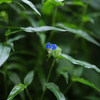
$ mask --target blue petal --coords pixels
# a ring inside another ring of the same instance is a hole
[[[48,42],[45,47],[46,49],[50,49],[51,45],[50,46],[50,42]]]
[[[50,49],[54,50],[58,47],[57,46],[56,44],[51,44]]]

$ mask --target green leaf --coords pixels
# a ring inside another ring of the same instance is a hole
[[[57,99],[58,100],[66,100],[64,96],[60,91],[58,86],[53,83],[46,83],[46,86],[49,90],[53,92]]]
[[[14,1],[14,2],[24,9],[26,12],[26,9],[22,4],[17,1]]]
[[[18,75],[14,72],[8,72],[9,79],[16,85],[20,83],[21,83],[21,81]]]
[[[91,36],[86,32],[80,29],[76,26],[75,25],[71,25],[59,23],[56,25],[59,26],[65,29],[70,32],[78,35],[91,42],[99,46],[100,46],[100,44]]]
[[[49,1],[56,5],[57,6],[61,5],[62,6],[65,4],[61,2],[65,0],[47,0]]]
[[[41,16],[40,12],[39,12],[31,1],[27,0],[20,0],[31,7],[35,12]]]
[[[63,31],[64,32],[68,30],[63,29],[50,26],[45,26],[37,27],[33,28],[35,27],[25,27],[27,28],[23,27],[18,27],[8,26],[4,26],[0,25],[0,28],[6,28],[19,29],[17,30],[12,32],[8,31],[6,32],[5,36],[10,36],[8,35],[15,34],[17,32],[23,31],[28,32],[41,32],[53,30],[58,31]]]
[[[7,99],[8,100],[14,100],[12,99],[27,87],[28,86],[26,86],[22,84],[19,84],[15,86],[11,91]]]
[[[46,34],[42,33],[38,34],[39,37],[42,45],[44,44],[46,38]]]
[[[8,32],[7,30],[5,36],[9,36],[10,35],[18,32],[23,31],[22,29],[14,31],[11,32],[9,28]]]
[[[76,5],[85,7],[85,4],[83,2],[79,1],[67,1],[65,2],[64,3],[64,4],[71,5]]]
[[[94,88],[100,92],[100,89],[98,88],[93,84],[86,80],[82,78],[74,78],[71,80],[82,83],[83,84],[87,85],[93,88]]]
[[[87,68],[91,68],[95,69],[98,73],[100,73],[100,69],[98,68],[94,65],[88,63],[84,61],[77,60],[70,56],[65,54],[60,54],[62,55],[58,56],[58,58],[63,58],[68,60],[74,64],[83,66],[83,67]]]
[[[6,45],[2,43],[0,43],[0,68],[2,66],[4,62],[8,59],[9,55],[10,55],[11,47]],[[11,45],[12,45],[12,44],[11,43]]]
[[[67,31],[63,29],[50,26],[42,26],[40,27],[34,27],[36,28],[30,27],[25,27],[27,28],[22,27],[20,28],[24,30],[22,31],[29,32],[40,32],[52,30],[61,31]]]
[[[9,79],[14,83],[14,85],[20,84],[21,82],[21,81],[18,75],[14,72],[10,72],[12,71],[8,72]],[[24,92],[24,91],[18,94],[21,96],[22,100],[24,100],[24,95],[23,97]]]
[[[12,0],[0,0],[0,4],[3,3],[10,3],[14,1]]]
[[[16,41],[20,39],[25,37],[25,35],[19,35],[15,37],[8,40],[7,43],[13,43],[11,42]]]
[[[24,79],[24,84],[28,86],[29,85],[30,85],[33,79],[34,75],[34,71],[30,71],[26,76]]]
[[[60,70],[59,69],[59,73],[64,76],[65,80],[66,80],[66,84],[68,84],[68,73],[66,71]]]
[[[49,15],[52,14],[53,8],[54,10],[54,6],[51,2],[47,1],[43,4],[42,11],[42,13],[45,14]],[[48,8],[48,9],[47,10],[47,8]]]

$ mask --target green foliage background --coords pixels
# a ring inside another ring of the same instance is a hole
[[[43,100],[64,100],[61,98],[66,98],[66,100],[100,100],[100,56],[99,58],[100,52],[100,5],[100,0],[28,0],[1,0],[0,3],[0,100],[12,100],[14,97],[14,100],[28,100],[32,98],[32,100],[40,100],[45,85],[47,88],[46,92],[45,92]],[[45,84],[49,71],[53,61],[54,57],[52,55],[48,60],[48,54],[45,48],[45,43],[50,42],[56,44],[61,48],[62,52],[61,56],[57,57],[57,58],[50,76],[49,82]],[[15,87],[16,94],[13,95],[12,99],[7,99],[11,91]],[[21,89],[17,91],[17,85]],[[22,90],[26,89],[26,91]]]

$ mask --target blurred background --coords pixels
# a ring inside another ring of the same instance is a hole
[[[23,2],[21,1],[23,0],[14,0],[14,2],[8,3],[1,3],[0,6],[0,43],[5,43],[7,40],[16,38],[17,37],[18,38],[13,41],[13,47],[10,53],[10,55],[5,64],[2,65],[0,69],[0,100],[5,100],[11,90],[16,84],[23,83],[23,80],[26,75],[29,71],[34,70],[35,73],[33,82],[28,87],[29,92],[33,99],[34,100],[39,100],[40,97],[42,93],[42,87],[45,81],[49,71],[51,64],[53,60],[52,56],[47,62],[47,52],[44,47],[45,43],[50,42],[56,44],[62,49],[62,53],[68,54],[69,55],[76,59],[88,62],[100,68],[100,12],[100,0],[44,0],[30,0],[35,6],[38,11],[40,12],[41,16],[28,5]],[[93,69],[87,69],[81,66],[74,65],[70,62],[64,59],[58,59],[55,64],[54,68],[50,77],[50,82],[54,82],[60,89],[62,93],[71,81],[73,76],[75,75],[79,77],[83,78],[94,84],[94,85],[100,89],[100,74],[98,73]],[[100,100],[100,93],[96,90],[90,87],[77,82],[74,82],[69,89],[65,94],[66,100]],[[64,32],[51,30],[42,32],[29,32],[21,31],[15,27],[29,27],[29,26],[33,27],[48,26],[52,26],[68,30]],[[66,84],[65,79],[61,76],[58,75],[58,71],[59,69],[63,69],[68,72],[68,84]],[[47,89],[44,100],[56,100],[56,98],[53,93],[48,90]],[[29,99],[25,91],[20,93],[22,94],[16,96],[13,100],[27,100]],[[2,66],[6,66],[6,81],[4,78],[4,67]],[[12,32],[12,34],[7,36],[4,34],[10,33]]]

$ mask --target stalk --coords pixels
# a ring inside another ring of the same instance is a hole
[[[54,64],[56,60],[56,59],[55,57],[53,61],[50,69],[47,77],[46,83],[48,83],[50,77]],[[46,87],[45,85],[44,90],[41,96],[40,100],[42,100],[46,91]]]

